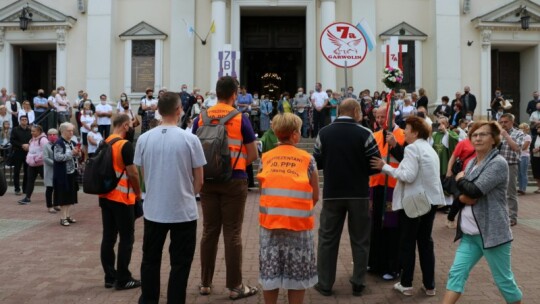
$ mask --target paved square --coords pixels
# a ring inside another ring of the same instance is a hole
[[[99,256],[101,233],[101,220],[97,197],[79,193],[79,204],[73,208],[73,216],[79,222],[69,227],[59,226],[59,215],[49,214],[45,206],[44,195],[39,191],[33,196],[31,205],[23,206],[16,204],[21,196],[15,196],[11,187],[5,196],[1,198],[2,210],[0,214],[0,304],[43,303],[59,304],[64,303],[136,303],[141,290],[114,291],[103,287],[103,276]],[[445,215],[438,213],[433,232],[436,248],[436,285],[438,293],[436,297],[427,297],[420,292],[421,280],[419,266],[417,262],[414,286],[417,291],[415,296],[406,298],[391,289],[394,282],[386,282],[376,276],[369,275],[367,279],[367,289],[362,297],[353,297],[348,279],[351,273],[352,256],[346,227],[341,241],[336,283],[334,287],[335,295],[331,297],[323,297],[312,289],[307,291],[304,303],[440,303],[444,293],[447,273],[452,262],[457,245],[453,240],[455,231],[444,226]],[[540,303],[539,279],[540,267],[538,260],[540,249],[540,195],[528,194],[520,197],[520,217],[518,225],[514,227],[513,258],[513,267],[518,283],[523,289],[525,303]],[[257,284],[258,268],[258,194],[253,190],[248,196],[243,233],[244,253],[243,271],[246,283]],[[199,296],[197,288],[200,278],[199,247],[195,254],[188,289],[188,303],[231,303],[224,285],[225,271],[223,247],[220,243],[213,293],[210,297]],[[459,303],[504,303],[492,279],[487,264],[482,260],[472,272],[465,293]],[[142,253],[143,222],[137,219],[133,256],[130,268],[136,278],[140,277],[139,270]],[[164,249],[161,282],[162,304],[166,301],[165,296],[168,277],[168,243]],[[237,303],[263,303],[262,294],[254,297],[237,301]],[[287,303],[283,292],[278,303]],[[198,241],[202,231],[201,221],[199,221]],[[320,213],[320,205],[316,206],[316,212]]]

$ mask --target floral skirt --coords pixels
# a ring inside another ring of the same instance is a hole
[[[260,227],[259,282],[262,286],[263,290],[273,290],[279,288],[297,290],[302,290],[312,287],[318,282],[314,236],[313,231],[295,231],[283,229],[268,229]]]

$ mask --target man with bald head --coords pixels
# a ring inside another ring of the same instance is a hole
[[[347,216],[353,259],[353,271],[350,280],[353,296],[360,296],[365,287],[365,280],[370,244],[370,232],[371,222],[369,214],[369,176],[379,172],[370,168],[370,160],[381,157],[379,149],[371,131],[359,124],[361,117],[361,108],[359,103],[351,98],[347,98],[340,104],[338,109],[339,117],[331,124],[321,129],[317,137],[313,155],[317,162],[318,168],[324,170],[325,180],[323,191],[323,204],[320,219],[318,247],[317,267],[319,282],[314,288],[324,296],[332,296],[332,288],[335,282],[337,259],[340,239],[345,219]]]

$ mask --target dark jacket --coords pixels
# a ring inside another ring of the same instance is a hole
[[[535,111],[536,111],[536,104],[539,103],[540,103],[540,100],[536,100],[534,99],[529,101],[527,106],[526,113],[530,115]]]
[[[323,191],[323,196],[325,200],[332,199],[348,199],[369,198],[369,176],[380,172],[381,171],[371,169],[370,160],[376,157],[381,157],[378,147],[371,131],[357,123],[353,119],[340,117],[333,123],[321,129],[319,132],[316,142],[313,155],[317,163],[318,168],[324,170],[325,181]]]
[[[435,116],[442,115],[447,116],[445,117],[450,118],[451,114],[452,114],[451,107],[451,106],[447,104],[444,110],[442,110],[442,106],[444,105],[440,104],[442,105],[438,105],[433,113]]]
[[[476,97],[473,94],[469,93],[468,96],[469,97],[468,104],[465,103],[465,99],[467,95],[468,94],[463,94],[461,97],[461,101],[463,108],[463,112],[465,113],[468,111],[474,112],[477,105]]]
[[[421,107],[419,106],[423,106],[427,111],[428,107],[428,98],[425,96],[423,96],[419,98],[416,102],[416,108]]]
[[[12,146],[15,151],[23,151],[22,146],[24,144],[29,144],[30,139],[32,138],[30,125],[29,127],[28,125],[26,129],[23,129],[20,125],[12,129],[11,133],[10,142]]]

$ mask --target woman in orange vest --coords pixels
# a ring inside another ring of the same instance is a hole
[[[304,151],[295,147],[301,137],[302,120],[296,115],[289,113],[275,115],[272,121],[272,128],[279,141],[279,146],[263,154],[260,172],[257,176],[260,182],[261,189],[259,218],[260,224],[260,266],[259,281],[262,286],[265,303],[277,303],[279,288],[288,289],[288,300],[289,304],[302,303],[306,289],[315,285],[318,281],[313,231],[314,225],[313,209],[319,198],[318,173],[315,160],[311,155]]]

